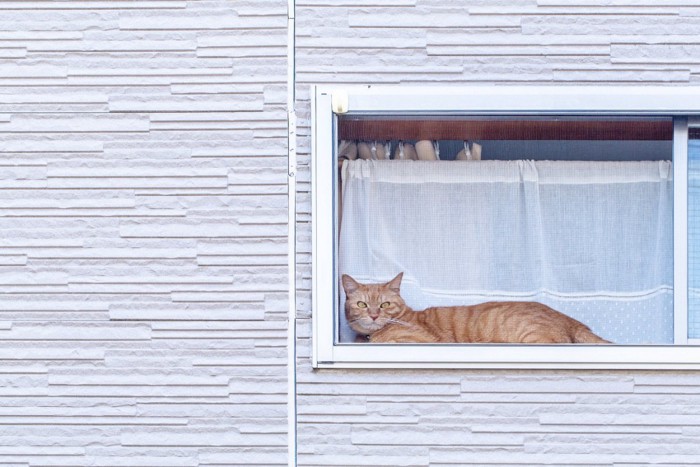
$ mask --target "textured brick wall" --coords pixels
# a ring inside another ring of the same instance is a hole
[[[0,1],[0,330],[0,466],[178,466],[286,464],[286,310],[287,306],[286,145],[286,1],[109,1]]]
[[[300,183],[299,263],[299,464],[305,466],[415,466],[483,465],[639,466],[666,462],[670,465],[698,465],[700,461],[700,373],[655,372],[399,371],[310,371],[309,225],[305,217],[309,211],[308,184]],[[397,83],[436,85],[496,84],[694,84],[700,75],[700,4],[694,1],[514,0],[453,2],[448,0],[378,0],[370,2],[334,2],[327,0],[297,0],[297,68],[300,165],[307,175],[310,147],[308,85],[314,83],[340,84]]]

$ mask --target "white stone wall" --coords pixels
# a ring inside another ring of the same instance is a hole
[[[286,314],[287,310],[286,81],[286,1],[222,1],[2,1],[0,9],[0,466],[129,466],[286,465]]]
[[[298,392],[299,466],[530,466],[535,465],[584,466],[699,465],[700,461],[700,372],[508,371],[312,371],[310,367],[309,214],[308,184],[300,183],[299,262],[299,349]],[[690,0],[510,0],[457,2],[446,0],[375,0],[371,2],[339,2],[327,0],[297,0],[297,69],[300,163],[308,175],[309,145],[309,83],[461,85],[465,84],[696,84],[700,75],[700,3]]]
[[[12,1],[0,2],[0,425],[0,466],[159,466],[286,465],[286,132],[286,0]],[[356,1],[298,0],[296,15],[300,170],[298,180],[299,465],[347,466],[504,465],[696,465],[700,456],[700,374],[665,372],[310,371],[310,275],[309,120],[308,83],[397,83],[454,85],[462,83],[695,83],[700,69],[700,4],[690,1],[525,0],[499,1],[398,0]]]

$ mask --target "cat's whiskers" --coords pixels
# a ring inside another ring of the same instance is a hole
[[[389,323],[394,323],[409,327],[412,327],[412,324],[404,321],[393,318],[388,318],[387,321]]]

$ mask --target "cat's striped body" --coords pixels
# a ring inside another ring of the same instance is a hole
[[[343,283],[346,293],[346,316],[351,327],[361,335],[368,335],[370,342],[379,343],[589,343],[593,344],[610,343],[595,334],[584,324],[543,304],[535,302],[489,302],[471,306],[436,307],[416,312],[406,305],[399,293],[399,289],[402,273],[395,278],[386,284],[360,284],[347,275],[343,275]]]

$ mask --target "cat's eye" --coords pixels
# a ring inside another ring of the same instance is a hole
[[[368,305],[364,302],[362,301],[358,301],[357,304],[358,307],[361,308],[367,308]]]
[[[388,308],[390,306],[390,302],[383,302],[380,306],[380,308]]]

